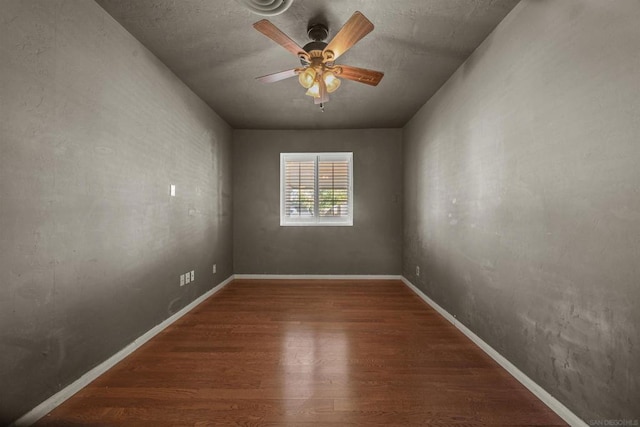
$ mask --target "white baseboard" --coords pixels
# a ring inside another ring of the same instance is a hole
[[[589,427],[586,423],[550,394],[489,345],[443,308],[426,295],[402,275],[401,281],[412,290],[422,299],[458,329],[521,383],[560,417],[572,427]]]
[[[235,274],[233,278],[240,280],[244,279],[271,280],[401,280],[402,276],[400,275],[292,275],[270,274]]]
[[[63,389],[43,402],[14,422],[10,426],[18,427],[28,426],[36,422],[79,391],[91,382],[128,356],[163,330],[182,317],[198,305],[221,289],[233,280],[234,276],[231,276],[168,318],[145,333],[121,350],[99,365],[87,372],[74,382]]]

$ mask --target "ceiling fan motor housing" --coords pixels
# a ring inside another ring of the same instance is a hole
[[[326,25],[320,23],[316,23],[309,26],[307,30],[307,34],[312,41],[303,46],[303,50],[308,53],[311,54],[312,51],[318,51],[322,52],[328,44],[323,40],[326,40],[328,36],[328,29]],[[301,58],[301,63],[306,66],[310,63],[302,59]],[[309,55],[312,57],[320,55]]]
[[[327,39],[328,35],[328,27],[325,25],[320,23],[310,24],[307,30],[308,37],[313,41],[319,42]]]

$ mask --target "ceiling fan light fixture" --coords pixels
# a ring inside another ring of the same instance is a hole
[[[316,72],[314,68],[310,67],[308,67],[303,71],[299,73],[299,82],[303,87],[307,89],[311,88],[315,81],[316,77]]]
[[[331,93],[338,89],[341,83],[341,82],[332,71],[326,71],[323,73],[323,77],[327,90],[328,93]]]
[[[319,98],[320,96],[320,90],[319,83],[316,81],[313,85],[309,87],[309,88],[305,94],[314,98]]]

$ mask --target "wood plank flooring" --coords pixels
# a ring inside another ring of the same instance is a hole
[[[269,425],[399,425],[566,425],[563,421],[463,335],[399,281],[256,281],[236,280],[195,309],[37,423],[41,426],[109,426],[132,425],[150,426]]]

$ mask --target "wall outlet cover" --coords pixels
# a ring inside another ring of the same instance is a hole
[[[195,272],[193,269],[190,273],[191,282],[192,281],[196,280],[195,279]]]
[[[185,275],[183,274],[181,275],[180,276],[180,286],[184,286],[185,284]]]
[[[186,273],[185,276],[186,284],[190,283],[191,279],[190,273]]]

